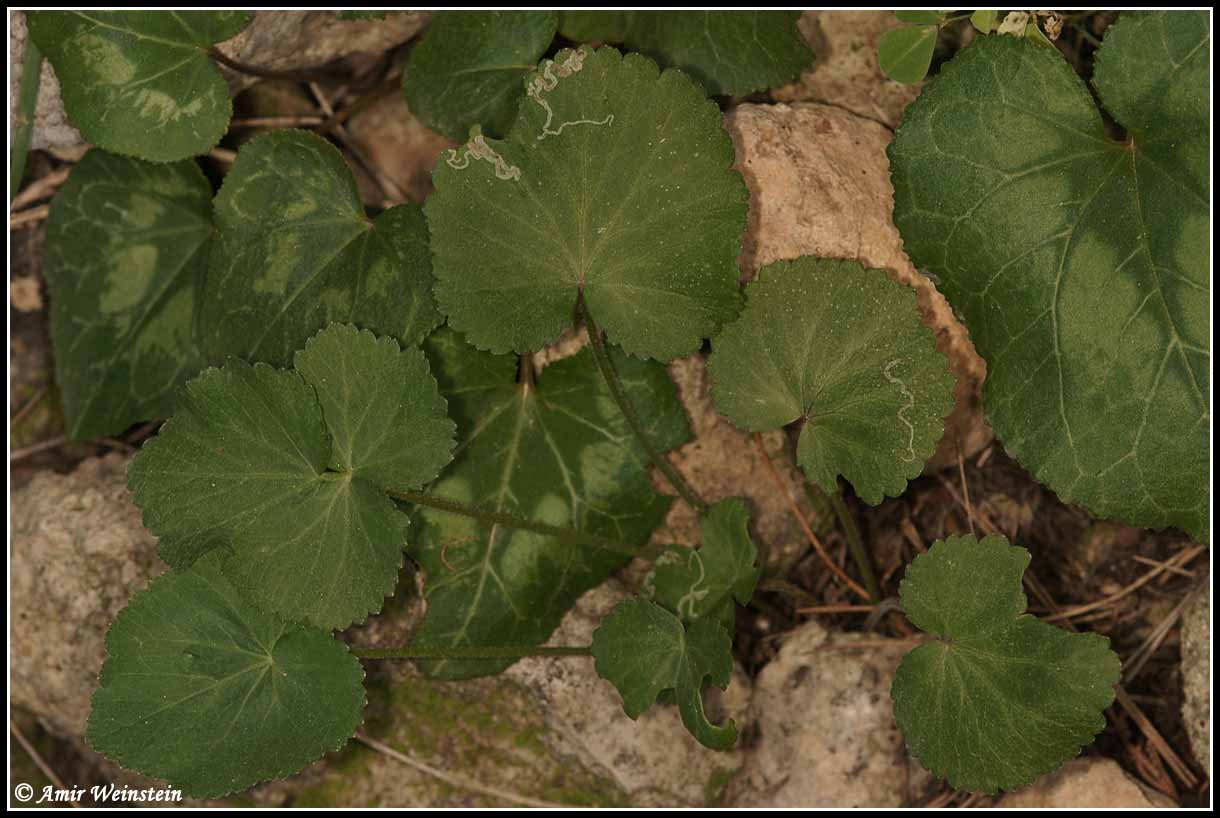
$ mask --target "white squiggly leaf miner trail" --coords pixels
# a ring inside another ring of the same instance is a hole
[[[464,169],[469,166],[472,157],[476,160],[484,160],[493,163],[497,178],[503,180],[519,180],[521,175],[520,169],[516,165],[511,165],[493,149],[487,143],[482,134],[475,134],[465,146],[462,154],[459,158],[458,149],[449,149],[446,163],[452,168],[459,170]]]
[[[914,407],[915,401],[914,397],[907,387],[904,381],[893,374],[892,371],[896,366],[908,361],[903,358],[897,358],[888,362],[883,369],[883,375],[887,381],[898,386],[901,393],[906,399],[906,403],[897,410],[897,419],[906,426],[909,432],[908,449],[907,455],[903,457],[904,462],[910,462],[916,459],[913,447],[915,432],[913,425],[904,413]]]
[[[527,88],[527,95],[546,111],[546,118],[541,131],[536,138],[540,142],[548,136],[559,136],[566,127],[573,125],[608,125],[613,123],[614,117],[611,113],[601,120],[582,119],[563,122],[555,129],[550,128],[554,118],[554,113],[549,103],[542,95],[551,91],[556,87],[560,78],[567,77],[582,70],[586,52],[582,49],[574,49],[562,63],[556,63],[552,60],[545,60],[541,72],[530,81]]]

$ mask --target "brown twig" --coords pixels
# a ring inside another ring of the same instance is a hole
[[[53,195],[56,190],[68,177],[73,166],[69,165],[46,174],[33,181],[17,194],[10,204],[10,211],[18,211],[31,204]]]
[[[62,435],[15,450],[10,453],[10,463],[15,463],[41,452],[54,449],[67,443],[67,436]]]
[[[17,428],[36,407],[46,395],[49,390],[48,386],[44,384],[35,391],[15,414],[10,418],[10,430]]]
[[[43,220],[49,215],[50,207],[47,205],[43,205],[13,213],[10,217],[10,229],[16,229],[31,226]]]
[[[1111,605],[1134,592],[1172,567],[1180,567],[1193,559],[1205,550],[1206,546],[1196,545],[1177,553],[1171,559],[1148,572],[1135,581],[1116,592],[1100,600],[1066,609],[1045,618],[1047,622],[1069,619],[1091,611]]]
[[[820,540],[814,532],[775,467],[767,453],[760,434],[756,433],[753,438],[773,481],[782,494],[792,515],[797,521],[810,543],[817,552],[823,563],[855,593],[863,599],[870,600],[869,593],[832,560]]]
[[[24,734],[17,724],[10,720],[10,731],[38,769],[46,776],[58,790],[63,791],[67,789],[59,777]],[[74,799],[68,802],[72,808],[79,808],[80,804]]]
[[[333,127],[333,133],[343,144],[381,192],[388,204],[395,204],[409,201],[410,197],[396,182],[372,163],[354,143],[344,125],[338,124]],[[309,82],[308,87],[328,120],[335,116],[335,111],[317,83]]]

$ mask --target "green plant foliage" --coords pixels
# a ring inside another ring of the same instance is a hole
[[[694,77],[713,95],[741,95],[784,84],[796,78],[811,62],[812,54],[795,26],[801,11],[607,11],[603,12],[567,11],[561,13],[560,32],[573,41],[622,43],[628,49],[645,53],[663,65],[679,68]]]
[[[677,616],[651,601],[633,597],[621,603],[602,622],[593,635],[592,649],[598,674],[616,687],[623,699],[625,713],[634,720],[656,702],[660,694],[673,690],[683,723],[701,744],[716,750],[729,750],[736,742],[737,732],[733,720],[719,726],[710,722],[704,710],[702,693],[705,682],[727,689],[733,669],[730,634],[713,618],[701,618],[686,626]]]
[[[661,71],[645,56],[584,48],[562,51],[529,76],[527,96],[506,141],[489,141],[479,134],[439,163],[433,177],[437,189],[425,206],[432,242],[437,300],[452,326],[483,350],[524,352],[554,341],[571,323],[579,293],[610,338],[634,355],[667,360],[694,350],[740,309],[736,262],[746,221],[747,196],[719,110],[681,71]]]
[[[917,83],[924,79],[930,67],[939,31],[938,25],[922,25],[918,26],[901,26],[886,32],[878,42],[878,66],[892,79],[898,82],[909,84]]]
[[[262,781],[286,777],[348,741],[361,723],[364,700],[363,669],[343,644],[321,629],[289,623],[252,605],[228,581],[219,568],[219,555],[209,555],[187,570],[171,570],[135,596],[115,620],[106,637],[107,655],[94,696],[86,736],[89,745],[126,768],[165,780],[191,798],[211,798],[242,790]]]
[[[1098,56],[1094,81],[1103,102],[1129,134],[1121,143],[1108,138],[1099,112],[1084,84],[1057,52],[1011,36],[980,38],[946,66],[933,85],[909,109],[890,149],[895,195],[895,219],[913,263],[937,276],[940,289],[964,320],[989,369],[983,396],[989,421],[1008,451],[1066,502],[1080,504],[1096,515],[1148,527],[1179,526],[1201,542],[1207,539],[1210,350],[1208,15],[1198,11],[1124,17],[1111,27]]]
[[[476,351],[450,330],[441,330],[428,343],[428,351],[460,431],[456,458],[429,493],[475,506],[643,545],[672,502],[652,490],[648,474],[649,460],[608,394],[587,350],[547,366],[534,384],[517,383],[517,358]],[[543,535],[421,507],[417,513],[421,531],[408,549],[426,575],[427,617],[415,634],[415,644],[430,647],[537,645],[546,640],[574,601],[628,561],[622,554],[559,542]],[[615,363],[654,443],[664,451],[689,440],[685,413],[663,366],[615,354]],[[429,673],[446,679],[498,673],[511,661],[437,661],[422,664]]]
[[[410,110],[428,127],[455,141],[464,141],[476,124],[489,136],[501,137],[509,130],[522,98],[524,76],[534,70],[555,36],[558,17],[554,11],[438,11],[421,41],[413,48],[403,75],[403,88]]]
[[[321,137],[304,131],[278,130],[245,143],[215,200],[216,237],[200,317],[201,342],[212,363],[221,363],[228,355],[283,366],[309,337],[332,321],[344,321],[399,340],[404,346],[416,344],[441,321],[430,294],[431,274],[427,228],[419,206],[398,205],[369,220],[359,198],[354,177],[337,149]]]
[[[49,289],[56,371],[69,437],[80,439],[117,434],[136,422],[164,416],[172,411],[175,389],[198,372],[202,362],[193,334],[193,317],[206,270],[211,224],[211,187],[194,161],[155,164],[92,150],[78,163],[54,199],[48,221],[44,274]]]
[[[944,12],[932,10],[900,10],[895,12],[895,17],[899,22],[917,25],[938,25],[944,22],[946,16]]]
[[[700,520],[701,541],[699,548],[673,546],[658,558],[646,584],[654,600],[687,622],[704,617],[714,618],[731,631],[735,616],[735,602],[744,605],[750,601],[761,572],[757,550],[747,530],[750,514],[747,502],[741,498],[729,498],[714,505]]]
[[[173,161],[209,152],[227,129],[232,110],[227,84],[206,53],[210,47],[239,33],[249,23],[247,11],[87,11],[27,11],[30,35],[54,66],[68,117],[89,142],[110,151],[156,161]]]
[[[336,324],[319,333],[296,357],[296,371],[282,371],[234,360],[221,369],[208,369],[186,385],[176,413],[133,460],[128,479],[146,526],[161,539],[160,554],[170,566],[187,567],[206,554],[219,549],[225,575],[265,609],[322,627],[340,629],[377,611],[396,583],[409,521],[383,492],[416,488],[434,477],[450,459],[454,430],[422,352],[414,348],[400,351],[395,341]]]
[[[994,9],[982,9],[972,12],[970,19],[972,24],[976,30],[984,34],[989,34],[996,28],[998,17],[998,11]]]
[[[1075,755],[1105,726],[1104,710],[1113,702],[1121,664],[1104,636],[1068,632],[1027,615],[1021,579],[1030,559],[1029,552],[996,535],[979,540],[968,535],[935,542],[929,552],[913,560],[900,587],[900,601],[905,614],[918,628],[937,638],[905,655],[892,688],[896,719],[913,753],[928,770],[962,790],[988,792],[1023,787]]]
[[[807,257],[767,265],[747,288],[747,305],[740,318],[717,337],[708,367],[713,379],[712,393],[717,409],[743,430],[765,432],[804,419],[796,460],[810,479],[826,492],[837,492],[837,474],[846,477],[862,500],[874,505],[903,491],[908,480],[918,475],[944,432],[943,420],[953,407],[953,382],[945,357],[935,350],[933,333],[922,324],[914,290],[893,281],[881,270],[866,270],[856,262]]]

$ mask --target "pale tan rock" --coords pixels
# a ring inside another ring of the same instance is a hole
[[[1114,760],[1098,757],[1089,757],[1070,760],[1056,772],[1042,777],[1023,790],[1005,795],[995,806],[1002,808],[1019,809],[1098,809],[1172,807],[1178,806],[1165,795],[1145,787],[1129,775]]]
[[[795,466],[782,429],[762,435],[762,443],[783,488],[777,486],[763,455],[759,451],[753,434],[738,429],[716,412],[710,393],[710,379],[702,353],[671,361],[668,370],[688,414],[693,440],[670,454],[669,459],[708,505],[730,497],[745,497],[751,509],[750,530],[767,564],[779,567],[808,552],[810,546],[788,507],[786,496],[791,496],[808,519],[816,517],[802,488],[804,478]],[[674,502],[662,525],[652,535],[652,543],[695,545],[701,540],[696,512],[684,502]],[[653,470],[653,489],[665,494],[676,495],[666,478]],[[814,519],[815,528],[826,521]]]
[[[34,125],[31,137],[30,150],[47,150],[62,158],[78,159],[87,148],[79,132],[69,123],[60,94],[59,82],[49,61],[43,60]],[[10,11],[10,49],[9,54],[10,76],[10,123],[17,123],[20,88],[24,72],[25,45],[27,38],[27,23],[23,12]]]
[[[1194,755],[1205,771],[1210,772],[1211,758],[1209,732],[1212,718],[1210,676],[1210,643],[1209,587],[1204,585],[1196,589],[1183,614],[1181,636],[1181,668],[1184,698],[1182,715]]]
[[[625,714],[618,691],[598,676],[591,661],[527,658],[513,665],[505,674],[536,694],[546,714],[548,735],[587,770],[599,771],[627,795],[634,806],[675,807],[704,805],[715,796],[742,763],[742,751],[718,752],[703,747],[686,731],[674,706],[655,706],[633,721]],[[581,597],[547,644],[560,645],[588,644],[596,627],[627,594],[622,585],[613,579]],[[719,723],[726,716],[735,718],[740,730],[744,725],[745,705],[749,697],[749,682],[743,673],[737,671],[724,695],[712,688],[706,699],[710,717]]]
[[[932,472],[956,463],[959,445],[963,458],[979,452],[993,437],[982,416],[980,392],[986,365],[969,340],[968,334],[932,281],[914,268],[903,250],[902,240],[892,220],[893,196],[886,150],[892,135],[885,126],[834,107],[815,103],[766,105],[743,104],[726,114],[726,124],[735,144],[738,164],[750,192],[750,215],[739,264],[745,281],[753,279],[761,267],[774,261],[807,255],[854,259],[869,267],[884,269],[897,281],[915,287],[924,323],[935,331],[937,348],[947,355],[951,372],[956,376],[955,407],[946,422],[946,432],[927,468]]]
[[[883,34],[899,25],[892,11],[872,10],[854,11],[822,10],[805,12],[798,22],[798,29],[815,53],[816,59],[796,82],[773,90],[772,97],[781,102],[813,101],[829,104],[882,123],[893,130],[898,126],[905,108],[919,94],[920,84],[907,85],[890,79],[880,70],[877,57],[877,44]]]
[[[126,483],[127,457],[114,454],[86,460],[67,476],[44,471],[11,496],[12,531],[11,578],[11,701],[35,714],[49,730],[64,737],[79,737],[84,732],[94,686],[105,656],[104,636],[114,617],[140,589],[166,568],[156,554],[157,539],[142,526],[139,509],[132,503]]]
[[[788,634],[777,656],[766,665],[756,679],[751,709],[754,733],[743,771],[730,787],[728,803],[735,807],[800,808],[898,807],[907,801],[908,763],[902,738],[894,721],[889,691],[894,673],[908,645],[895,641],[893,646],[877,647],[875,639],[855,650],[851,644],[865,638],[859,634],[831,634],[814,621]]]

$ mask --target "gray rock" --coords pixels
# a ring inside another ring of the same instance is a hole
[[[1128,774],[1114,760],[1098,757],[1072,759],[1056,772],[1042,777],[1023,790],[1006,795],[995,805],[1000,808],[1023,809],[1108,809],[1124,808],[1141,809],[1176,806],[1171,799],[1142,785]]]
[[[104,636],[114,616],[126,605],[131,596],[166,568],[156,555],[157,539],[142,527],[139,509],[131,502],[126,483],[127,458],[114,454],[86,460],[68,476],[43,471],[11,495],[11,702],[34,713],[51,732],[67,737],[80,737],[84,732],[94,686],[105,655]]]
[[[1210,680],[1210,641],[1209,588],[1205,583],[1195,591],[1183,614],[1181,636],[1181,669],[1184,697],[1182,715],[1194,755],[1206,772],[1210,773],[1210,751],[1209,730],[1211,723]]]
[[[879,646],[874,638],[866,646],[852,647],[864,637],[856,634],[832,635],[814,621],[792,632],[756,680],[751,708],[756,733],[742,773],[731,787],[729,801],[734,807],[805,808],[897,807],[906,802],[909,773],[903,741],[893,718],[889,689],[898,663],[907,646],[900,642]]]

